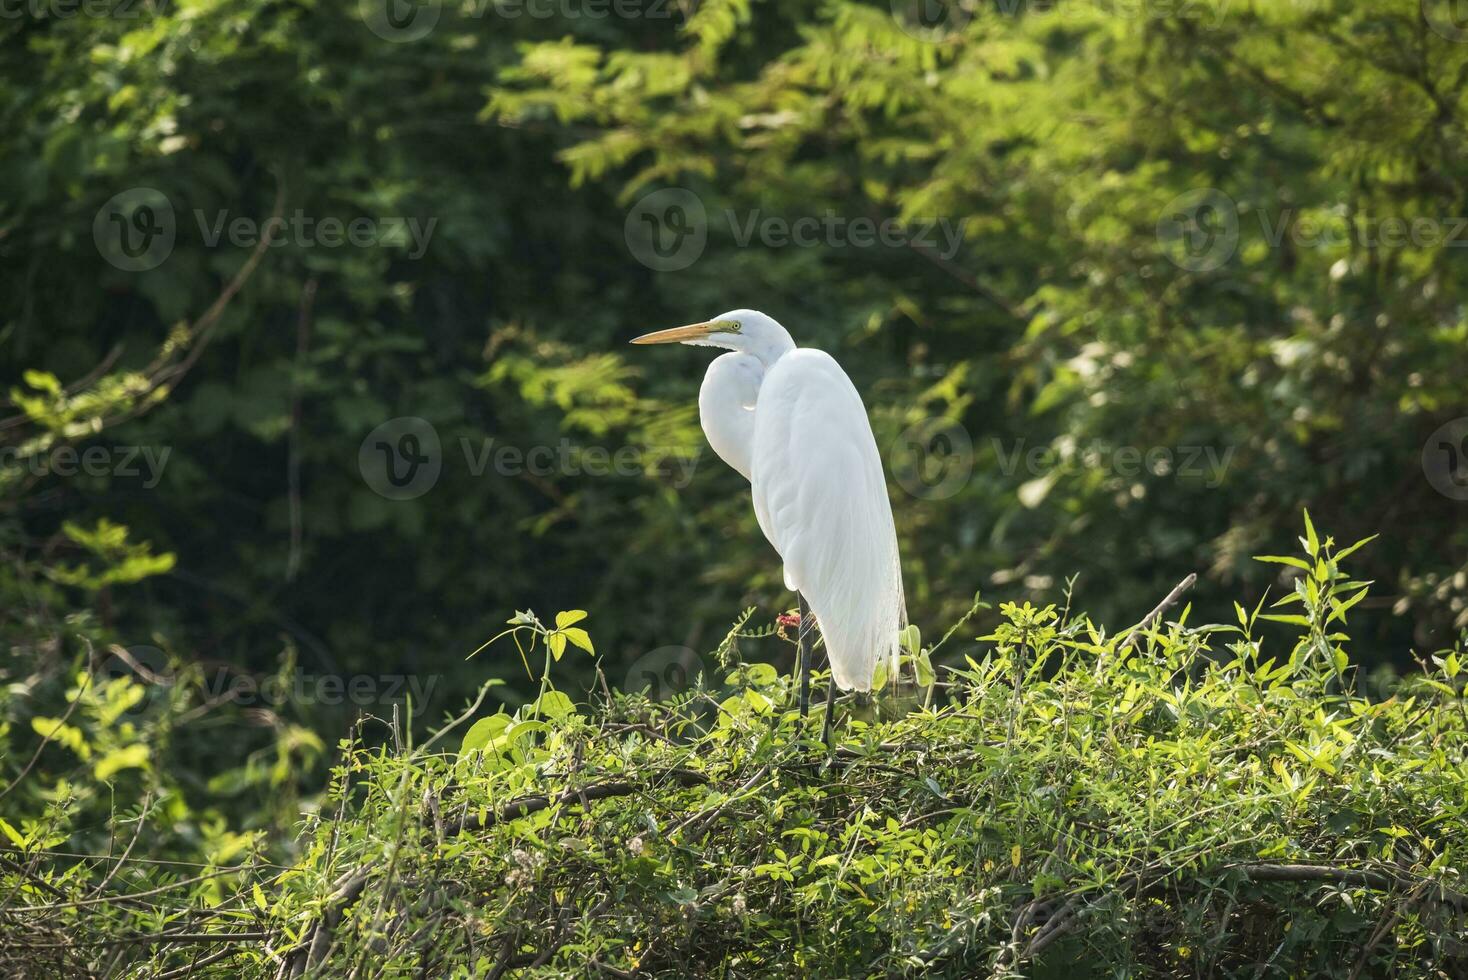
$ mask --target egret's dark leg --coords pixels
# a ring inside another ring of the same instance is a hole
[[[826,700],[825,716],[822,735],[822,743],[829,746],[832,724],[836,691],[836,687],[833,674],[828,680],[828,688]]]
[[[813,645],[808,638],[813,623],[807,603],[801,594],[797,593],[800,622],[798,628],[798,669],[800,674],[799,711],[801,719],[807,718],[810,698],[810,684],[813,654]]]

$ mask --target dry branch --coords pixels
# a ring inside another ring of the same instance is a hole
[[[1177,584],[1159,604],[1150,612],[1143,619],[1130,633],[1122,645],[1121,651],[1129,650],[1160,618],[1196,581],[1197,577],[1196,573],[1190,573],[1187,577]]]

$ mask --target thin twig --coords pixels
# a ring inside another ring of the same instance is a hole
[[[11,907],[7,911],[13,913],[34,913],[55,911],[66,908],[85,907],[139,899],[159,894],[188,885],[238,872],[238,868],[230,868],[174,882],[151,889],[122,895],[112,895],[44,905]]]
[[[145,944],[152,945],[188,944],[255,941],[271,938],[272,933],[264,931],[246,931],[233,933],[159,933],[88,940],[69,939],[58,943],[0,942],[0,949],[42,949]]]
[[[168,971],[157,976],[154,980],[180,980],[191,975],[197,970],[238,954],[240,950],[231,945],[226,945],[225,947],[204,957],[198,959],[185,966]]]
[[[60,720],[42,740],[29,761],[16,778],[0,791],[0,801],[23,781],[35,765],[43,751],[53,738],[65,725],[78,706],[83,695],[90,686],[94,653],[90,640],[83,637],[88,649],[88,668],[84,678],[79,687],[76,696],[72,699]]]
[[[101,895],[126,862],[140,837],[147,820],[152,802],[153,792],[151,788],[145,794],[140,809],[135,830],[121,856],[114,861],[101,881],[89,894],[88,898],[95,898]]]
[[[1173,589],[1131,632],[1122,644],[1121,651],[1124,652],[1133,646],[1179,598],[1186,591],[1196,582],[1197,577],[1196,573],[1190,573],[1187,577],[1177,584]]]

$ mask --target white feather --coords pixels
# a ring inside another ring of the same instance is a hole
[[[836,361],[823,351],[802,348],[780,357],[763,379],[756,408],[752,482],[754,506],[762,530],[783,559],[786,586],[804,595],[819,624],[838,688],[868,691],[879,657],[895,662],[905,609],[895,528],[878,449],[859,393]]]

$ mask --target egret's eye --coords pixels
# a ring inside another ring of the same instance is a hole
[[[731,322],[732,324],[730,332],[735,333],[740,333],[742,329],[742,325],[741,321],[736,320]]]

